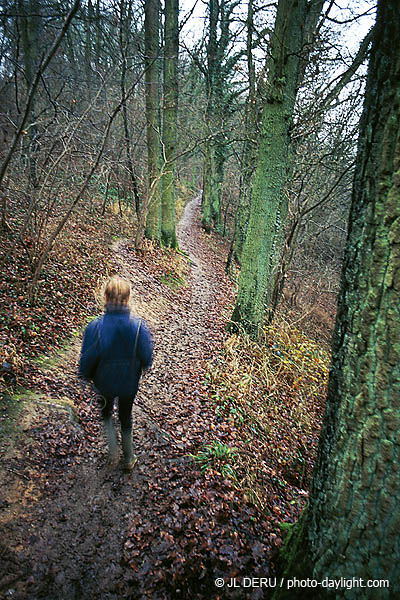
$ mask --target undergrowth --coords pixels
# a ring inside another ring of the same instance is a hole
[[[207,376],[210,399],[215,408],[218,434],[235,447],[235,482],[248,499],[264,511],[275,513],[277,518],[291,520],[305,497],[315,457],[325,398],[330,358],[329,353],[320,345],[283,321],[265,328],[263,341],[257,344],[244,334],[235,334],[226,339],[222,354],[213,362]]]

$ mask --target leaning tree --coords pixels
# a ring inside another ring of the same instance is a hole
[[[344,584],[331,594],[336,598],[394,598],[400,595],[399,557],[400,553],[399,518],[400,488],[399,468],[400,394],[400,51],[395,41],[400,39],[400,6],[397,0],[379,0],[360,133],[351,209],[334,341],[332,365],[324,421],[308,505],[298,523],[292,527],[281,553],[282,576],[320,581],[335,580]],[[274,600],[301,598],[326,598],[330,588],[323,587],[286,589],[285,585],[274,594]],[[378,585],[378,580],[388,580],[391,587],[366,587]],[[346,589],[347,581],[353,581],[354,587]]]
[[[278,215],[287,213],[287,202],[282,192],[287,176],[290,134],[299,80],[303,66],[302,52],[307,38],[307,33],[315,27],[322,5],[321,0],[279,0],[273,33],[271,39],[271,54],[263,107],[256,165],[251,192],[251,202],[248,229],[241,256],[242,265],[236,302],[231,319],[233,330],[238,323],[254,336],[258,336],[261,331],[268,288],[272,267],[271,257],[274,250],[275,232]]]

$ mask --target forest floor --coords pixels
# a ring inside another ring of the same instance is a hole
[[[179,243],[184,255],[171,252],[171,268],[166,272],[155,250],[153,260],[139,256],[125,240],[113,243],[114,259],[118,272],[132,282],[135,311],[147,321],[155,337],[155,360],[151,371],[143,378],[134,408],[134,444],[139,460],[131,475],[106,466],[106,450],[93,394],[79,386],[75,375],[81,339],[78,335],[64,350],[45,360],[32,370],[30,385],[3,406],[3,433],[0,474],[0,598],[62,600],[135,598],[169,599],[268,598],[268,590],[259,588],[217,588],[216,578],[269,577],[272,572],[271,557],[279,539],[276,524],[258,512],[252,503],[246,502],[229,477],[223,478],[211,470],[202,476],[190,456],[213,439],[227,437],[208,402],[205,380],[208,361],[221,351],[225,325],[231,305],[233,289],[223,270],[224,244],[204,233],[199,225],[197,200],[187,204],[179,228]]]

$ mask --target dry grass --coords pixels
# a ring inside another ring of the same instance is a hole
[[[265,329],[263,343],[256,343],[245,335],[231,335],[225,342],[223,353],[209,371],[210,389],[218,420],[230,426],[230,436],[239,453],[238,482],[245,495],[262,510],[281,510],[274,505],[278,496],[284,496],[286,503],[299,494],[299,489],[307,487],[315,456],[325,397],[330,357],[325,349],[295,328],[282,321]]]

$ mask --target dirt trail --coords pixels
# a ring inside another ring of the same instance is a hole
[[[147,320],[154,334],[155,356],[153,370],[143,379],[134,412],[134,443],[139,462],[132,474],[127,476],[120,470],[108,470],[104,464],[105,448],[96,423],[89,440],[84,438],[81,427],[50,407],[45,414],[47,420],[58,419],[60,428],[69,439],[79,440],[81,450],[69,469],[53,469],[48,492],[35,502],[25,498],[23,510],[9,497],[4,506],[8,511],[8,518],[2,520],[3,545],[0,549],[0,562],[5,570],[0,577],[0,598],[20,598],[62,600],[108,600],[120,598],[167,598],[180,597],[180,591],[163,591],[156,595],[142,578],[155,568],[150,550],[147,558],[143,554],[143,534],[136,536],[139,546],[135,549],[135,531],[143,524],[148,535],[163,523],[171,511],[171,496],[176,482],[184,478],[188,463],[187,453],[203,442],[207,412],[199,390],[205,360],[212,355],[222,335],[223,321],[215,318],[218,297],[226,296],[228,286],[221,267],[210,262],[210,243],[196,222],[198,198],[186,206],[179,228],[179,247],[189,256],[190,270],[187,274],[187,285],[177,290],[170,289],[161,283],[158,275],[145,269],[143,260],[130,250],[126,241],[116,245],[116,259],[120,271],[132,281],[137,312]],[[69,363],[48,374],[48,378],[68,392],[74,389],[74,367]],[[79,339],[69,356],[67,360],[76,361]]]

